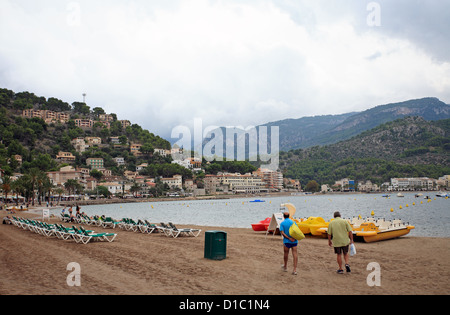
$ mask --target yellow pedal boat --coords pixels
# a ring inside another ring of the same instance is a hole
[[[405,235],[409,234],[411,230],[415,228],[414,226],[405,223],[400,220],[386,221],[383,219],[375,221],[368,221],[363,223],[358,227],[354,227],[353,230],[354,237],[356,241],[363,241],[367,243],[375,242],[385,240],[397,238]]]
[[[310,234],[316,236],[323,236],[323,229],[327,228],[330,222],[326,222],[323,218],[319,217],[308,217],[310,218],[301,221],[298,225],[300,229],[305,235]]]
[[[415,228],[414,226],[405,223],[400,220],[386,221],[382,219],[367,218],[366,220],[358,218],[354,218],[348,220],[352,227],[353,232],[354,240],[369,243],[391,239],[397,238],[405,235],[409,234],[411,230]],[[327,228],[321,228],[317,231],[326,236],[327,232]]]
[[[348,221],[352,227],[355,242],[356,241],[360,241],[368,243],[397,238],[405,235],[409,234],[411,230],[415,228],[414,226],[405,223],[400,220],[386,221],[383,219],[378,219],[371,218],[363,219],[356,217],[352,219],[348,219]],[[317,233],[321,233],[326,237],[328,227],[322,227],[317,230]]]

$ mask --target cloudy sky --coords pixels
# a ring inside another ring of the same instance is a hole
[[[113,0],[106,1],[18,0],[0,0],[0,87],[11,89],[16,92],[29,91],[39,96],[56,97],[70,103],[82,100],[82,94],[87,93],[86,101],[91,108],[99,106],[168,139],[173,128],[179,125],[190,126],[196,117],[202,119],[204,125],[241,126],[245,127],[288,118],[360,111],[382,104],[432,96],[450,104],[450,0],[385,0],[381,1],[347,0]]]

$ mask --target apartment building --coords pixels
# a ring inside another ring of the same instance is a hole
[[[356,184],[355,180],[345,178],[338,181],[337,180],[333,186],[342,191],[355,191],[356,189]]]
[[[124,193],[123,189],[124,187],[125,186],[117,182],[105,182],[107,183],[102,183],[97,186],[102,186],[106,187],[111,194],[116,195],[114,194]]]
[[[70,163],[75,162],[76,158],[71,152],[64,152],[60,151],[56,157],[56,159],[58,162],[65,163]]]
[[[435,180],[426,177],[423,177],[419,178],[391,178],[391,185],[394,190],[409,190],[424,189],[429,190],[433,189],[433,186],[435,182]]]
[[[445,176],[441,177],[437,180],[437,184],[442,187],[450,188],[450,175],[443,175]]]
[[[186,158],[188,159],[180,160],[176,160],[172,161],[172,164],[177,164],[185,168],[196,171],[197,170],[201,170],[202,162],[202,160],[198,158]]]
[[[117,163],[118,166],[125,165],[125,161],[123,157],[117,157],[115,158],[112,159]]]
[[[261,178],[261,179],[264,184],[264,188],[265,188],[269,191],[280,191],[283,187],[283,175],[281,172],[269,170],[270,169],[263,169],[261,168],[256,171],[252,173]]]
[[[170,154],[170,151],[168,150],[156,148],[154,150],[154,154],[158,153],[160,155],[164,157],[165,157]]]
[[[148,163],[143,163],[141,164],[136,166],[136,172],[138,172],[148,167]]]
[[[119,120],[119,121],[121,124],[122,125],[122,129],[124,130],[129,126],[131,126],[131,122],[128,120]]]
[[[80,137],[72,140],[71,143],[74,147],[75,149],[78,153],[82,153],[86,151],[86,149],[90,146],[88,145],[87,145],[84,138]]]
[[[377,184],[373,184],[370,180],[368,180],[364,183],[365,182],[359,182],[358,185],[358,191],[363,192],[379,191],[380,190]]]
[[[49,177],[51,183],[54,185],[58,186],[63,187],[66,182],[70,179],[75,180],[81,180],[83,179],[83,175],[80,171],[76,170],[71,166],[65,166],[67,167],[62,167],[59,171],[49,172],[47,172],[47,176]]]
[[[206,175],[204,179],[204,183],[205,189],[208,194],[215,194],[219,191],[223,193],[231,192],[235,194],[252,194],[264,192],[269,191],[265,188],[265,184],[259,176],[248,174],[243,175],[238,173],[230,174],[232,173],[220,173],[217,175]]]
[[[104,168],[104,159],[102,158],[88,158],[86,161],[86,165],[90,166],[92,168],[90,169],[95,169],[99,170]]]
[[[22,117],[29,118],[39,118],[43,119],[46,123],[58,122],[65,123],[69,121],[70,117],[70,115],[66,113],[62,112],[56,112],[48,110],[43,110],[27,109],[22,111]]]
[[[142,152],[141,154],[140,150],[142,146],[142,144],[137,143],[134,143],[130,144],[130,150],[133,155],[136,156],[142,155]]]
[[[94,121],[89,119],[75,119],[74,121],[76,126],[82,128],[92,128],[94,124]]]
[[[182,189],[182,175],[174,175],[173,177],[169,178],[161,178],[161,182],[164,184],[166,184],[172,189],[179,188],[177,189]]]
[[[101,121],[112,122],[114,119],[113,115],[109,114],[100,114],[99,116],[99,120]]]
[[[86,142],[89,146],[98,145],[102,144],[102,141],[100,137],[88,137],[84,138]]]

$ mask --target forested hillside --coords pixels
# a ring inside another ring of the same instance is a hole
[[[0,167],[8,174],[15,172],[25,173],[30,169],[36,167],[43,171],[56,170],[59,166],[55,160],[56,155],[61,151],[72,153],[76,158],[74,166],[86,167],[86,159],[100,157],[104,159],[106,168],[110,168],[117,175],[122,174],[125,169],[134,170],[139,163],[152,161],[159,164],[170,163],[168,159],[158,156],[150,156],[154,149],[170,149],[171,145],[168,141],[144,129],[140,126],[132,123],[124,129],[114,113],[110,114],[113,118],[108,129],[98,120],[99,115],[106,113],[101,107],[90,108],[86,103],[75,102],[70,105],[64,101],[51,97],[47,99],[43,97],[39,97],[29,92],[16,93],[6,89],[0,89]],[[66,123],[55,122],[47,123],[41,118],[26,118],[21,116],[24,109],[48,110],[69,113],[71,119]],[[80,137],[101,137],[101,145],[91,146],[82,154],[76,151],[71,141]],[[144,153],[150,153],[138,158],[129,151],[129,144],[134,142],[142,144]],[[95,121],[93,128],[82,128],[75,126],[74,119],[91,119]],[[121,156],[126,162],[125,167],[119,167],[113,158]],[[20,167],[12,158],[15,154],[22,156],[23,163]],[[121,145],[113,145],[110,137],[119,137]]]
[[[288,119],[267,124],[264,126],[279,126],[280,130],[280,149],[284,151],[301,148],[306,148],[318,145],[326,145],[336,143],[350,138],[385,123],[409,116],[417,116],[421,117],[427,121],[434,121],[450,118],[450,106],[435,98],[424,98],[402,102],[377,106],[358,113],[350,113],[339,115],[332,115],[309,117],[305,117],[298,119]]]
[[[357,180],[369,180],[379,184],[395,177],[419,177],[423,176],[437,178],[450,173],[450,119],[435,121],[427,121],[419,117],[409,117],[384,124],[363,133],[351,139],[327,146],[317,146],[306,149],[299,149],[280,153],[280,166],[286,177],[299,179],[303,183],[315,180],[323,184],[332,184],[337,180],[347,177]]]

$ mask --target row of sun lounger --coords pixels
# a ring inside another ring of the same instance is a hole
[[[75,216],[72,217],[68,214],[64,214],[62,215],[61,216],[61,221],[71,223],[69,222],[74,222],[80,224],[85,224],[95,226],[99,226],[105,227],[105,220],[98,216],[89,217],[89,216],[82,214]]]
[[[137,222],[130,218],[124,218],[120,221],[115,221],[111,227],[119,226],[118,227],[127,231],[140,232],[146,234],[156,233],[160,233],[168,237],[176,238],[179,236],[190,236],[197,237],[201,233],[201,229],[186,228],[182,229],[177,228],[174,224],[170,222],[167,224],[161,222],[160,225],[153,224],[145,220],[143,221],[139,219]],[[106,218],[111,220],[111,218]]]
[[[51,237],[53,236],[63,240],[67,240],[71,239],[78,243],[87,244],[92,241],[103,241],[112,242],[116,238],[117,234],[113,233],[97,233],[91,230],[86,230],[81,226],[77,227],[73,226],[70,229],[60,224],[51,224],[44,222],[16,217],[12,217],[10,220],[11,223],[16,226],[25,230],[28,230],[33,232],[47,237]]]
[[[84,214],[73,219],[78,223],[98,226],[115,229],[117,227],[125,231],[140,232],[145,234],[160,233],[168,237],[176,238],[179,236],[190,236],[197,237],[201,233],[201,229],[186,228],[182,229],[177,228],[173,223],[169,222],[168,224],[162,223],[159,225],[153,224],[145,220],[138,220],[137,222],[130,218],[124,218],[119,221],[115,220],[110,217],[104,217],[97,216],[89,217]],[[66,214],[61,216],[61,220],[65,222],[70,222],[71,220],[70,216]]]
[[[158,233],[164,234],[166,236],[176,238],[179,236],[191,236],[196,237],[201,233],[201,229],[186,228],[182,229],[178,229],[173,223],[169,222],[168,224],[162,223],[159,225],[153,224],[145,220],[138,220],[137,222],[130,218],[123,218],[122,220],[118,221],[110,217],[100,216],[96,215],[91,217],[82,214],[72,218],[67,214],[61,215],[62,222],[71,222],[72,220],[80,224],[84,224],[114,229],[117,227],[123,230],[127,231],[140,232],[145,234]]]

